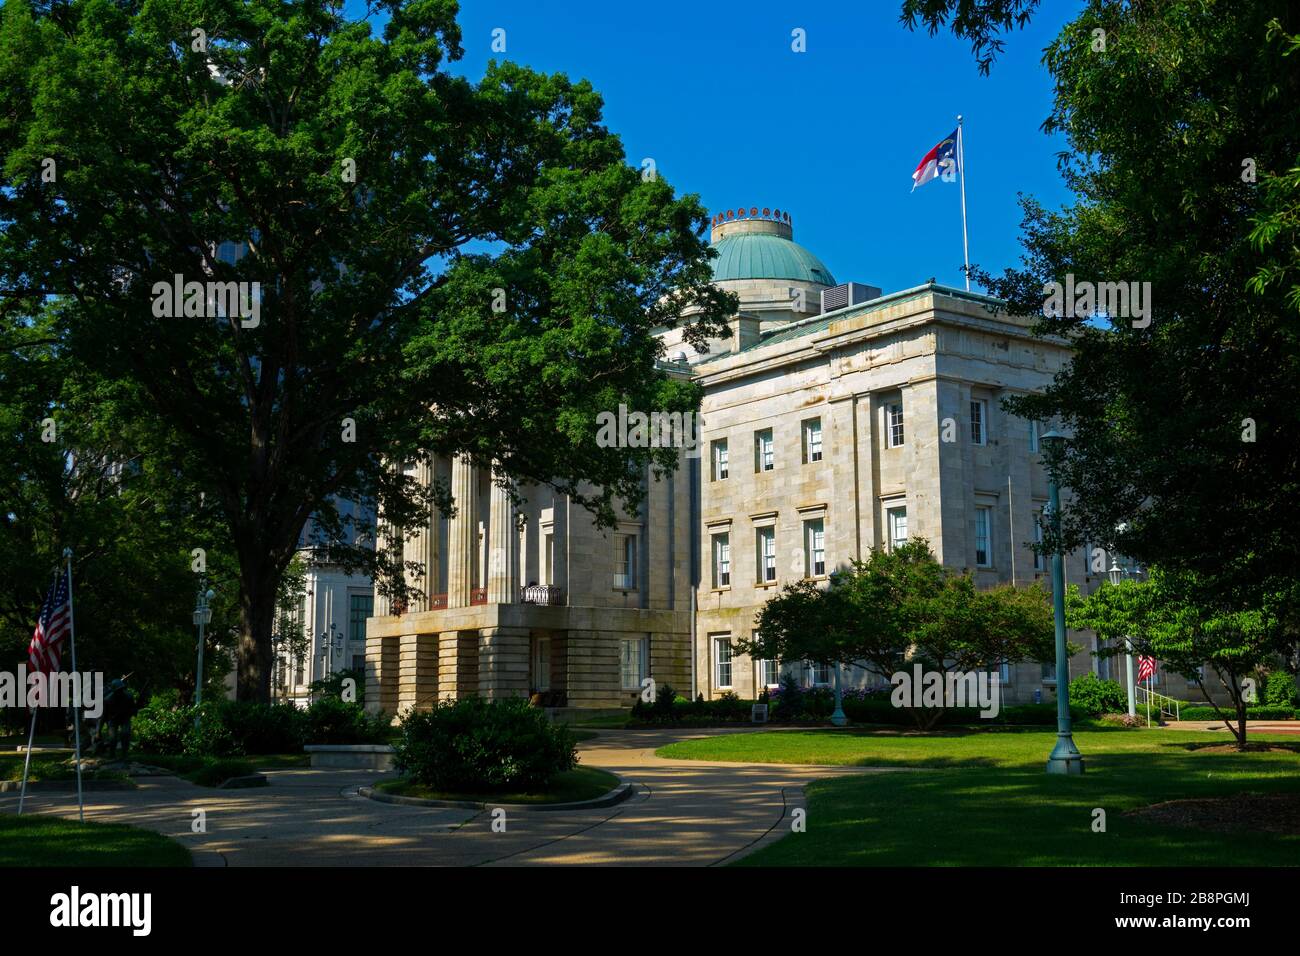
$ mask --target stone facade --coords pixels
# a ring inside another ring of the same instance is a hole
[[[434,513],[405,545],[407,559],[425,566],[418,607],[393,610],[381,597],[367,631],[367,702],[389,712],[473,694],[492,699],[538,693],[581,709],[627,707],[647,677],[689,694],[753,696],[780,674],[794,672],[805,684],[831,681],[800,663],[751,661],[728,649],[750,631],[761,605],[785,583],[804,577],[821,578],[897,538],[924,537],[945,566],[970,571],[981,586],[1049,577],[1031,547],[1048,492],[1034,425],[1003,413],[1002,399],[1043,389],[1070,355],[1066,343],[1031,337],[1029,320],[1000,312],[988,297],[930,283],[819,314],[821,286],[804,272],[821,264],[799,246],[788,256],[772,254],[772,242],[794,242],[788,219],[759,217],[756,210],[717,217],[713,240],[759,235],[753,274],[735,274],[736,248],[722,286],[741,299],[730,334],[690,356],[678,330],[662,333],[671,374],[690,375],[704,387],[697,453],[684,455],[674,476],[648,481],[639,515],[601,532],[586,512],[547,488],[520,488],[524,504],[517,509],[487,462],[438,460],[413,466],[419,480],[449,480],[459,510],[453,519]],[[1039,663],[1016,663],[1002,673],[1004,704],[1053,699],[1054,670]],[[1086,649],[1070,662],[1071,675],[1093,670],[1123,681],[1123,659],[1098,659],[1092,635],[1069,635]],[[1106,569],[1082,549],[1066,558],[1066,581],[1091,591]],[[1162,674],[1156,690],[1179,697],[1200,697],[1175,675]],[[840,675],[848,687],[868,680],[857,670]]]

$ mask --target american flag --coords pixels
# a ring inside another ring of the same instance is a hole
[[[29,660],[31,667],[44,673],[58,672],[60,668],[60,655],[62,644],[70,630],[72,613],[70,595],[69,570],[65,567],[49,591],[42,605],[34,633],[29,648]]]
[[[1153,657],[1143,656],[1139,656],[1138,682],[1144,681],[1154,676],[1156,669],[1157,662]]]

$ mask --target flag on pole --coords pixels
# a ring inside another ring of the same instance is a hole
[[[29,647],[29,662],[32,668],[46,674],[58,672],[60,667],[62,645],[71,628],[71,605],[69,568],[65,566],[48,593],[42,605]]]
[[[1158,664],[1154,658],[1146,656],[1139,656],[1138,682],[1145,681],[1154,676]]]
[[[942,140],[923,157],[912,174],[913,184],[913,192],[917,187],[927,183],[943,174],[954,175],[958,170],[957,129]]]

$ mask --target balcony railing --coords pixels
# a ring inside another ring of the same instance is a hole
[[[470,606],[481,605],[487,604],[487,588],[473,588],[470,594]]]
[[[448,604],[448,596],[445,592],[441,594],[434,594],[429,597],[429,610],[438,610],[447,608]]]
[[[553,585],[530,585],[522,588],[521,603],[528,604],[551,606],[558,606],[563,604],[563,597],[561,588]]]

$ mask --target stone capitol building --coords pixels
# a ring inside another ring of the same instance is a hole
[[[405,544],[405,559],[425,566],[416,603],[396,609],[380,595],[365,631],[367,706],[394,713],[469,694],[493,698],[539,694],[573,709],[630,707],[648,676],[684,695],[752,697],[790,673],[806,685],[830,685],[834,675],[801,662],[750,660],[732,647],[751,632],[758,609],[784,584],[802,578],[820,579],[852,559],[920,535],[944,565],[971,572],[981,586],[1049,577],[1047,563],[1032,552],[1048,491],[1035,424],[1003,413],[1004,397],[1043,389],[1070,354],[1067,345],[1030,336],[1031,319],[999,312],[993,299],[930,282],[887,294],[867,284],[838,283],[818,257],[795,241],[788,211],[750,206],[713,217],[714,281],[740,299],[727,336],[700,353],[682,342],[680,329],[663,332],[666,372],[695,379],[704,389],[698,447],[664,480],[649,478],[639,516],[600,532],[587,512],[546,488],[523,487],[522,516],[492,480],[491,462],[436,459],[413,466],[421,481],[448,480],[459,511],[452,519],[437,514]],[[1005,704],[1054,699],[1055,674],[1051,665],[1023,661],[1001,667]],[[1123,658],[1095,658],[1096,638],[1071,634],[1086,649],[1070,662],[1073,676],[1089,670],[1123,681]],[[1066,557],[1066,581],[1090,591],[1102,580],[1082,550]],[[842,671],[844,687],[867,683],[865,671]],[[1170,674],[1162,692],[1183,692],[1182,679]]]

